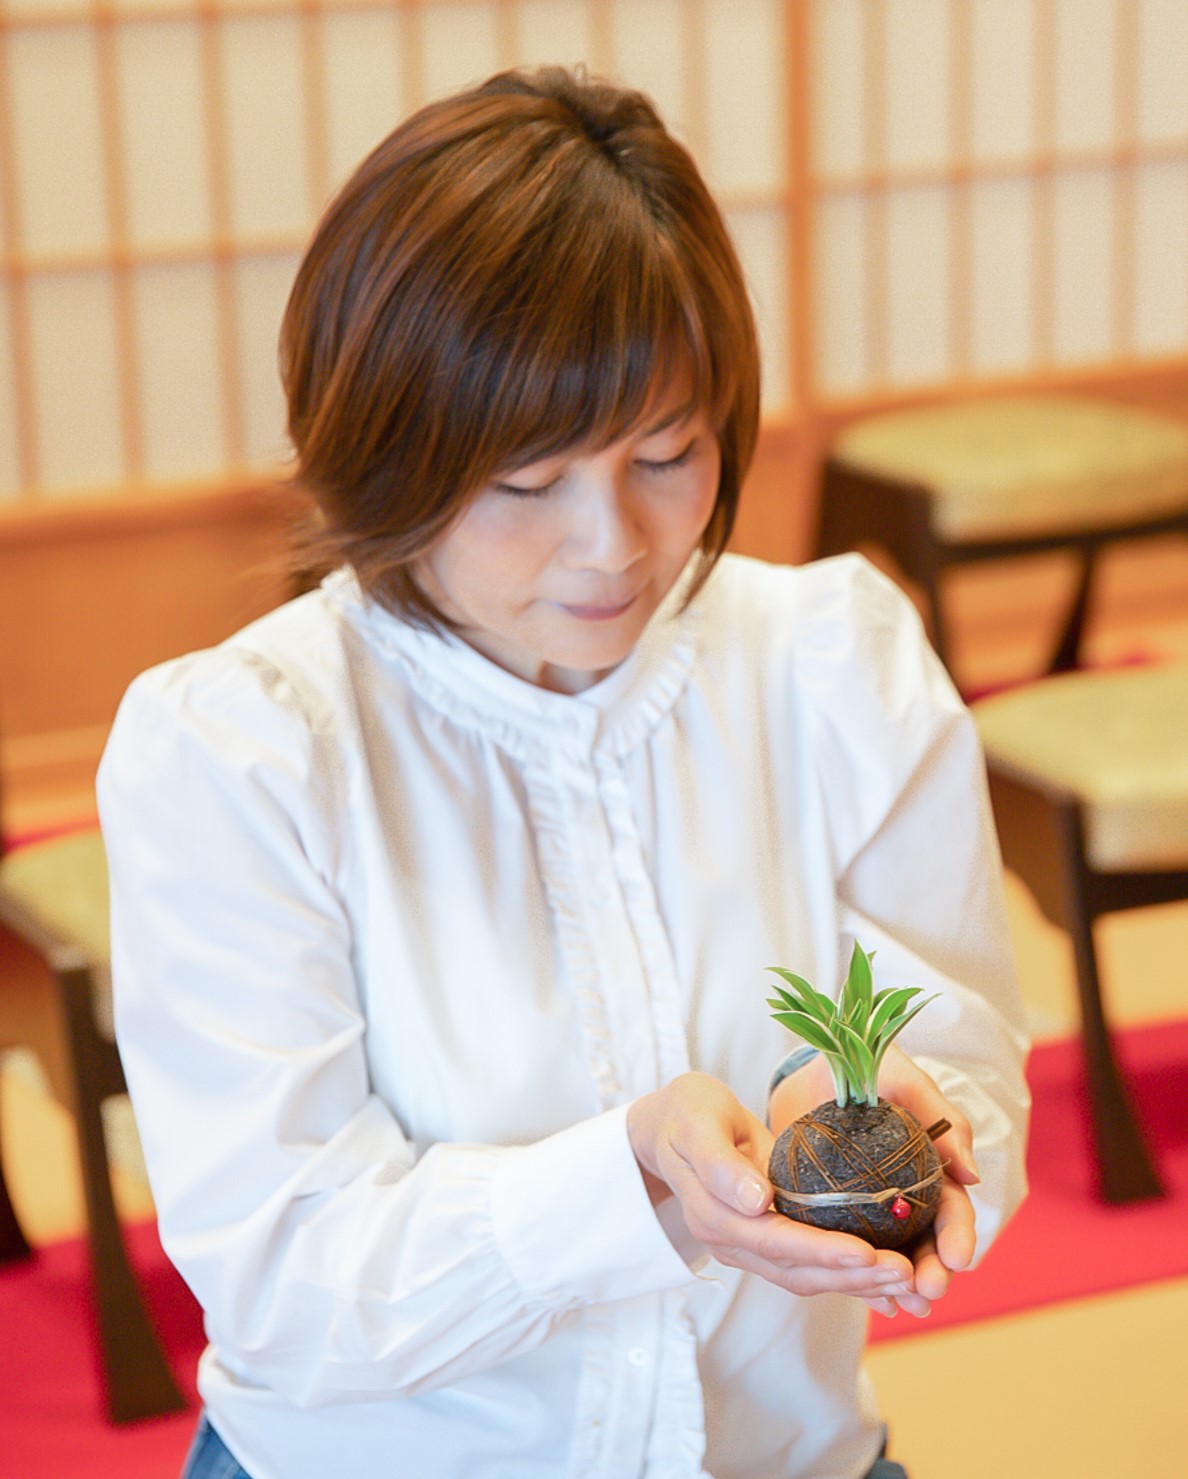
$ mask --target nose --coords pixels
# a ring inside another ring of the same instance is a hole
[[[589,479],[581,491],[570,541],[572,558],[578,567],[606,574],[619,574],[627,571],[644,556],[647,546],[646,536],[632,490],[625,478],[607,476]]]

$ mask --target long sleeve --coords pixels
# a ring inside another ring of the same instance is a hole
[[[857,566],[855,588],[862,600],[863,618],[844,623],[851,649],[839,662],[836,647],[830,653],[832,671],[846,675],[834,701],[822,704],[818,749],[838,869],[839,929],[876,953],[879,985],[916,985],[940,994],[906,1029],[899,1042],[971,1120],[982,1183],[973,1192],[981,1254],[1025,1194],[1024,1153],[1029,1097],[1023,1073],[1026,1039],[1003,896],[1000,858],[975,725],[922,634],[916,615],[901,594],[866,566]],[[870,761],[879,754],[890,758],[879,770]]]
[[[538,1346],[570,1312],[587,1305],[677,1286],[691,1276],[656,1221],[631,1154],[620,1106],[526,1144],[416,1144],[372,1086],[368,1058],[369,1025],[355,970],[357,922],[333,881],[351,842],[344,794],[349,782],[328,715],[303,710],[289,679],[266,663],[198,655],[139,679],[122,706],[101,769],[98,795],[110,864],[117,1033],[154,1188],[164,1244],[203,1305],[222,1359],[302,1405],[431,1391]],[[457,983],[425,980],[422,993],[456,989]]]

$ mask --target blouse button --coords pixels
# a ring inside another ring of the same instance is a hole
[[[631,1364],[637,1367],[642,1367],[648,1364],[650,1359],[650,1353],[646,1348],[640,1347],[634,1347],[628,1353],[628,1359]]]

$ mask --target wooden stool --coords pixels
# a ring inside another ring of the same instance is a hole
[[[0,859],[0,924],[40,955],[54,981],[61,1017],[66,1089],[77,1132],[87,1221],[87,1243],[97,1319],[98,1351],[106,1409],[111,1421],[124,1422],[184,1409],[187,1405],[152,1326],[124,1245],[113,1197],[102,1115],[103,1100],[127,1090],[111,1027],[106,860],[100,835],[93,829],[21,847]],[[0,1263],[30,1253],[10,1202],[0,1166]]]
[[[1075,668],[1090,598],[1094,561],[1100,549],[1110,541],[1188,529],[1188,427],[1137,409],[1072,397],[1034,396],[952,403],[875,416],[851,425],[836,439],[823,470],[817,554],[828,555],[870,544],[882,547],[925,592],[936,650],[950,668],[951,651],[940,599],[941,576],[949,566],[1064,548],[1077,550],[1082,560],[1078,587],[1048,669],[1052,672]]]
[[[1074,948],[1083,1044],[1101,1195],[1111,1203],[1163,1195],[1159,1176],[1136,1120],[1113,1047],[1102,998],[1093,934],[1094,920],[1109,912],[1188,898],[1188,662],[1111,672],[1061,675],[980,701],[973,709],[986,751],[992,799],[1005,864],[1026,883],[1046,917],[1069,932]]]

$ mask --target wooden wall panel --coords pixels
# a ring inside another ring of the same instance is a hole
[[[156,503],[115,498],[95,504],[0,516],[0,757],[7,798],[17,812],[54,792],[86,793],[108,727],[125,687],[138,672],[163,659],[216,642],[286,597],[291,583],[284,566],[290,500],[265,486],[196,491]]]

